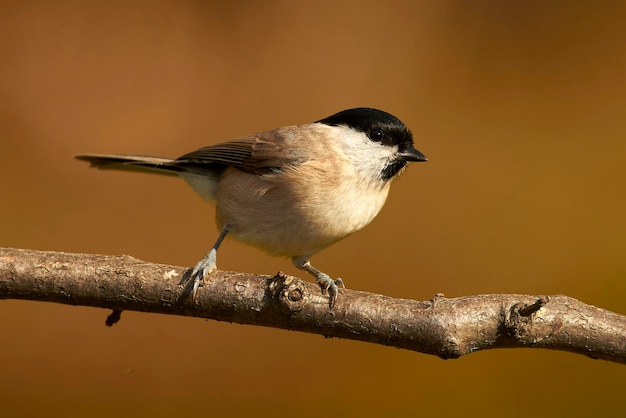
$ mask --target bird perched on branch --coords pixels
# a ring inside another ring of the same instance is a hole
[[[403,171],[408,162],[422,162],[428,159],[414,148],[412,134],[400,120],[391,114],[372,108],[347,109],[313,123],[283,127],[208,146],[173,159],[133,155],[80,155],[76,157],[98,168],[144,172],[180,176],[202,197],[216,203],[216,217],[221,233],[211,250],[191,271],[194,295],[205,277],[217,269],[216,260],[217,250],[227,234],[274,255],[291,257],[295,266],[313,275],[324,293],[329,293],[329,306],[334,307],[343,280],[336,280],[311,265],[309,258],[323,249],[368,225],[383,207],[392,181]]]

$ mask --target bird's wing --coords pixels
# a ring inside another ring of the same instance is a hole
[[[174,165],[182,168],[203,170],[201,169],[218,166],[231,166],[246,172],[257,174],[265,174],[279,172],[288,166],[298,165],[307,159],[292,146],[286,146],[297,138],[294,130],[287,127],[272,131],[264,132],[205,147],[184,155],[173,161]]]

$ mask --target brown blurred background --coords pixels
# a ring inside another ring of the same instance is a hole
[[[192,266],[207,251],[217,235],[212,210],[180,180],[143,175],[96,171],[72,158],[77,153],[136,153],[175,157],[199,147],[252,132],[316,120],[348,107],[378,107],[399,116],[414,132],[416,147],[429,156],[429,163],[413,166],[395,183],[385,209],[368,228],[314,257],[319,268],[344,278],[350,288],[421,300],[440,292],[450,297],[484,293],[564,294],[626,314],[626,183],[626,3],[555,1],[306,1],[228,2],[131,0],[106,2],[1,1],[0,5],[0,246],[75,252],[129,254],[150,261]],[[487,351],[448,361],[397,349],[278,330],[176,317],[127,312],[116,327],[105,328],[106,310],[10,300],[1,302],[0,409],[2,416],[151,417],[236,415],[279,416],[572,416],[623,417],[624,366],[565,353],[526,349]],[[220,249],[220,268],[271,274],[281,269],[303,277],[288,261],[271,257],[230,240]]]

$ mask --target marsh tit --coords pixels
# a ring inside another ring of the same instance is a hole
[[[89,162],[96,168],[135,171],[180,176],[204,199],[215,202],[217,223],[222,232],[211,250],[191,271],[193,297],[204,278],[216,270],[216,252],[227,234],[274,255],[290,257],[295,266],[313,275],[324,294],[328,291],[330,307],[334,307],[338,294],[338,287],[344,287],[341,279],[335,280],[310,264],[311,256],[368,225],[383,207],[393,179],[401,173],[409,162],[422,162],[428,159],[414,147],[411,132],[399,119],[388,113],[372,108],[348,109],[312,123],[285,127],[250,135],[202,148],[174,159],[132,155],[80,155],[75,158]]]

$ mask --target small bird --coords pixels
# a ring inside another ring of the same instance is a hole
[[[204,147],[175,159],[133,155],[78,155],[77,159],[89,162],[92,167],[180,176],[199,194],[216,205],[216,220],[221,233],[210,251],[191,271],[190,278],[193,282],[193,297],[205,277],[215,271],[217,250],[227,234],[274,255],[290,257],[294,265],[314,276],[323,294],[329,293],[329,307],[335,306],[340,286],[344,287],[342,279],[335,280],[311,265],[310,258],[318,252],[368,225],[380,211],[386,200],[392,180],[400,174],[409,162],[427,162],[426,156],[414,148],[411,131],[394,115],[372,108],[355,108],[342,111],[312,123],[283,127]]]

